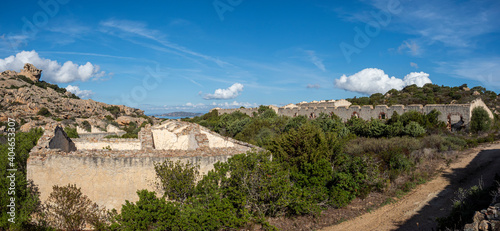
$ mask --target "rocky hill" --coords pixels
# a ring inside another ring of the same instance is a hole
[[[20,72],[12,71],[5,71],[0,74],[0,122],[5,122],[10,117],[22,124],[44,124],[53,121],[73,120],[74,121],[78,118],[91,118],[95,119],[116,118],[123,116],[137,117],[144,116],[144,112],[138,109],[127,107],[123,105],[111,105],[94,101],[91,99],[85,100],[81,99],[65,89],[53,84],[48,83],[44,81],[40,81],[41,71],[28,62]],[[32,126],[25,126],[28,128]]]

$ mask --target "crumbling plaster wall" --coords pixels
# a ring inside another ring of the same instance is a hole
[[[52,191],[52,185],[64,186],[70,184],[75,184],[82,189],[82,193],[86,195],[94,202],[109,209],[115,208],[119,211],[126,200],[133,201],[138,201],[137,190],[144,189],[155,191],[156,174],[154,168],[154,163],[159,163],[167,160],[187,162],[195,163],[200,166],[200,173],[205,174],[213,168],[213,164],[219,161],[225,162],[232,155],[208,156],[185,156],[181,153],[175,153],[179,155],[160,155],[148,154],[138,155],[130,152],[94,151],[90,152],[77,152],[70,155],[62,155],[56,152],[48,153],[45,157],[39,156],[30,157],[27,170],[28,178],[34,181],[39,187],[41,200],[44,202]]]

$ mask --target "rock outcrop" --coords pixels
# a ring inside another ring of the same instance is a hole
[[[38,69],[33,65],[29,63],[25,63],[24,67],[19,74],[19,75],[23,75],[35,82],[38,82],[40,79],[42,70]]]
[[[22,75],[28,78],[34,82],[38,82],[39,81],[41,76],[42,70],[36,68],[33,64],[27,63],[26,62],[23,69],[21,69],[19,73],[15,71],[11,70],[7,70],[1,73],[1,76],[10,77],[16,76],[18,75]]]
[[[50,120],[55,119],[59,120],[79,118],[96,118],[98,121],[108,115],[113,116],[106,108],[114,106],[119,109],[118,116],[123,115],[131,116],[135,118],[144,115],[142,110],[128,107],[121,105],[111,105],[94,101],[90,99],[86,100],[80,99],[64,89],[52,84],[40,80],[41,70],[28,63],[20,73],[13,71],[5,71],[0,74],[0,121],[5,121],[8,117],[15,118],[20,122],[22,118],[27,125],[31,122],[44,124],[52,122],[50,121],[41,122],[44,120]],[[42,115],[37,115],[41,108],[47,108],[49,113]],[[35,126],[25,125],[22,129],[27,130]],[[18,77],[20,75],[23,75],[30,79]]]

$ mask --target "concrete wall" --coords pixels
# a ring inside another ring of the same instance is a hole
[[[213,164],[219,161],[226,161],[231,155],[215,156],[181,156],[177,157],[173,156],[132,156],[128,157],[120,155],[114,152],[107,152],[108,156],[102,155],[96,155],[95,151],[86,155],[61,155],[53,153],[44,158],[30,157],[27,169],[28,179],[32,179],[38,186],[41,193],[41,200],[44,202],[52,191],[52,185],[64,186],[70,184],[75,184],[82,189],[83,194],[87,195],[94,202],[109,209],[115,208],[119,211],[126,200],[133,201],[137,201],[138,197],[136,191],[142,189],[155,190],[154,184],[156,181],[156,177],[154,169],[154,163],[161,162],[168,160],[190,162],[200,165],[200,172],[206,174],[209,170],[213,169]]]

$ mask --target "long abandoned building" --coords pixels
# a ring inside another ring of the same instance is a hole
[[[47,125],[43,134],[35,147],[31,150],[27,165],[27,177],[39,186],[42,201],[46,200],[52,191],[52,185],[62,186],[70,184],[75,184],[81,188],[82,192],[99,205],[104,206],[108,209],[120,209],[125,200],[138,201],[137,190],[144,189],[155,191],[156,174],[154,168],[154,163],[162,162],[168,160],[185,162],[189,161],[200,166],[199,173],[204,174],[213,168],[214,163],[227,161],[231,156],[249,151],[258,147],[222,136],[196,124],[178,121],[166,121],[158,125],[142,127],[137,139],[113,138],[103,138],[98,132],[94,138],[88,134],[83,138],[69,139],[62,128],[54,124]]]
[[[373,118],[384,119],[389,119],[396,112],[400,115],[409,111],[416,111],[423,114],[427,114],[436,109],[440,114],[438,119],[446,123],[450,126],[456,123],[461,123],[465,126],[469,125],[472,115],[473,108],[482,107],[488,112],[489,116],[493,119],[493,114],[482,100],[479,98],[467,104],[428,104],[424,106],[420,104],[404,105],[394,105],[390,106],[384,105],[377,105],[374,107],[370,105],[361,106],[357,105],[351,105],[351,103],[345,100],[335,100],[323,101],[303,102],[296,104],[289,104],[283,107],[269,106],[279,115],[294,117],[299,116],[305,116],[309,118],[315,118],[322,113],[331,115],[334,114],[341,118],[344,122],[353,117],[357,117],[365,120],[369,120]],[[251,116],[258,111],[258,108],[245,108],[227,109],[215,108],[211,110],[217,110],[219,115],[231,113],[237,111],[244,113]]]

